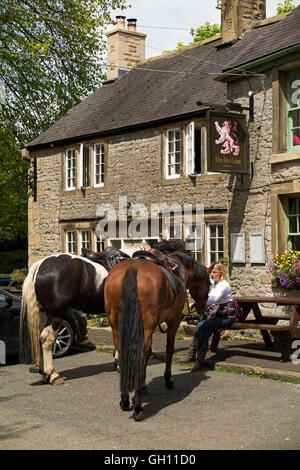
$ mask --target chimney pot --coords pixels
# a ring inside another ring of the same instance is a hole
[[[131,31],[136,31],[136,27],[137,19],[133,18],[129,18],[131,19],[127,19],[128,30]]]
[[[119,29],[125,29],[125,21],[126,17],[124,16],[116,16],[116,28]]]

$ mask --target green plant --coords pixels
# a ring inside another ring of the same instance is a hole
[[[19,283],[23,283],[27,275],[26,270],[14,269],[11,275],[11,276],[14,282]]]
[[[277,14],[280,14],[288,12],[293,10],[294,8],[295,10],[295,4],[294,6],[293,0],[286,0],[282,3],[278,3],[277,8]]]

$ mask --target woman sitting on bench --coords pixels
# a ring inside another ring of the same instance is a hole
[[[230,285],[225,279],[225,275],[224,266],[220,263],[213,263],[208,270],[211,278],[212,286],[207,302],[208,308],[205,314],[205,319],[200,320],[197,325],[195,334],[191,345],[186,354],[180,362],[187,363],[194,361],[196,362],[192,371],[197,371],[208,367],[205,361],[205,356],[208,349],[208,344],[210,336],[218,330],[224,328],[230,327],[233,323],[239,319],[239,310],[235,302],[232,297],[232,293]]]

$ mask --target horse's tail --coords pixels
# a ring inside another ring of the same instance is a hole
[[[141,389],[144,385],[145,375],[144,341],[143,328],[137,286],[137,272],[135,268],[129,268],[124,276],[122,284],[122,294],[119,318],[119,328],[120,356],[119,360],[120,368],[120,382],[121,394],[127,394],[132,391]]]
[[[39,362],[40,358],[40,343],[39,339],[40,333],[40,310],[35,291],[34,284],[34,280],[36,272],[41,262],[38,262],[32,265],[22,287],[22,300],[20,316],[19,349],[19,358],[21,363],[29,364]]]

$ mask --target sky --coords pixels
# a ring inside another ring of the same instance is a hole
[[[220,23],[221,19],[220,10],[216,9],[217,0],[127,0],[127,4],[132,7],[125,10],[116,10],[113,15],[122,15],[128,18],[137,18],[137,31],[147,34],[146,43],[146,59],[161,54],[163,50],[171,50],[176,48],[178,42],[182,42],[185,45],[193,41],[189,31],[191,27],[196,28],[207,21],[211,23]],[[267,0],[267,18],[276,15],[276,10],[278,3],[284,3],[284,0]],[[300,0],[294,0],[294,6],[300,5]],[[110,26],[107,31],[114,29],[114,26]]]

